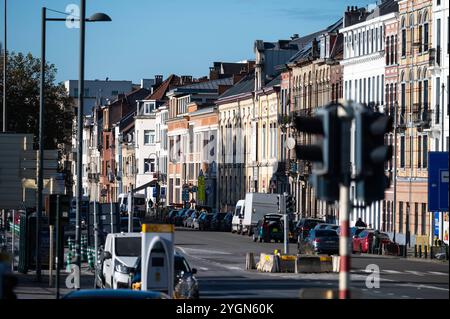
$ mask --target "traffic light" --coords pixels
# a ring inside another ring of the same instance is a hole
[[[317,198],[326,201],[334,202],[339,199],[339,186],[341,171],[341,152],[340,147],[341,131],[341,127],[337,112],[339,105],[331,104],[326,107],[317,110],[315,117],[307,117],[297,116],[294,120],[294,125],[297,131],[305,133],[314,134],[318,143],[311,145],[296,145],[296,155],[297,159],[309,161],[313,163],[312,176],[310,176],[310,182],[316,188]]]
[[[365,202],[369,206],[372,202],[384,199],[385,191],[389,186],[389,180],[385,173],[385,162],[389,160],[393,156],[392,146],[385,145],[384,140],[384,136],[392,130],[392,118],[381,113],[374,112],[366,108],[360,108],[355,111],[355,127],[356,131],[355,146],[356,190],[356,198]]]
[[[289,214],[293,214],[295,211],[295,200],[293,196],[291,195],[287,195],[286,198],[286,213]]]
[[[281,211],[281,195],[277,195],[277,212],[280,213]]]

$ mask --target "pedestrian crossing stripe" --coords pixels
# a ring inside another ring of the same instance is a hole
[[[436,275],[443,276],[449,276],[449,273],[430,271],[424,272],[408,270],[402,271],[383,269],[379,272],[387,274],[399,275],[403,275],[410,274],[418,276]],[[352,271],[351,269],[351,273],[371,273],[366,271],[366,269],[361,269],[357,270],[353,269]]]

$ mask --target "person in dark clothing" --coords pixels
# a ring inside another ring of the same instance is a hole
[[[363,222],[361,218],[358,218],[357,222],[355,223],[355,227],[367,227],[367,225]]]
[[[373,254],[377,254],[379,253],[380,243],[380,232],[377,230],[376,229],[373,235],[372,246],[372,252]]]

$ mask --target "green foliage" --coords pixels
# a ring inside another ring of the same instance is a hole
[[[35,145],[37,146],[39,126],[40,59],[33,57],[31,53],[26,55],[12,52],[8,54],[7,83],[7,103],[7,128],[9,132],[34,134]],[[56,149],[59,144],[70,142],[70,138],[73,101],[68,95],[63,84],[55,84],[55,78],[57,70],[53,64],[46,64],[45,91],[44,130],[44,149]],[[0,95],[3,95],[3,72],[0,73]],[[3,70],[3,56],[1,56],[0,69]],[[3,98],[0,103],[3,112]],[[3,118],[0,117],[0,124]]]

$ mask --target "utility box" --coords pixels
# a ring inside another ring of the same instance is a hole
[[[169,296],[173,296],[174,282],[174,226],[166,224],[144,224],[142,227],[142,251],[141,262],[142,290],[154,290],[161,291],[168,294]]]

